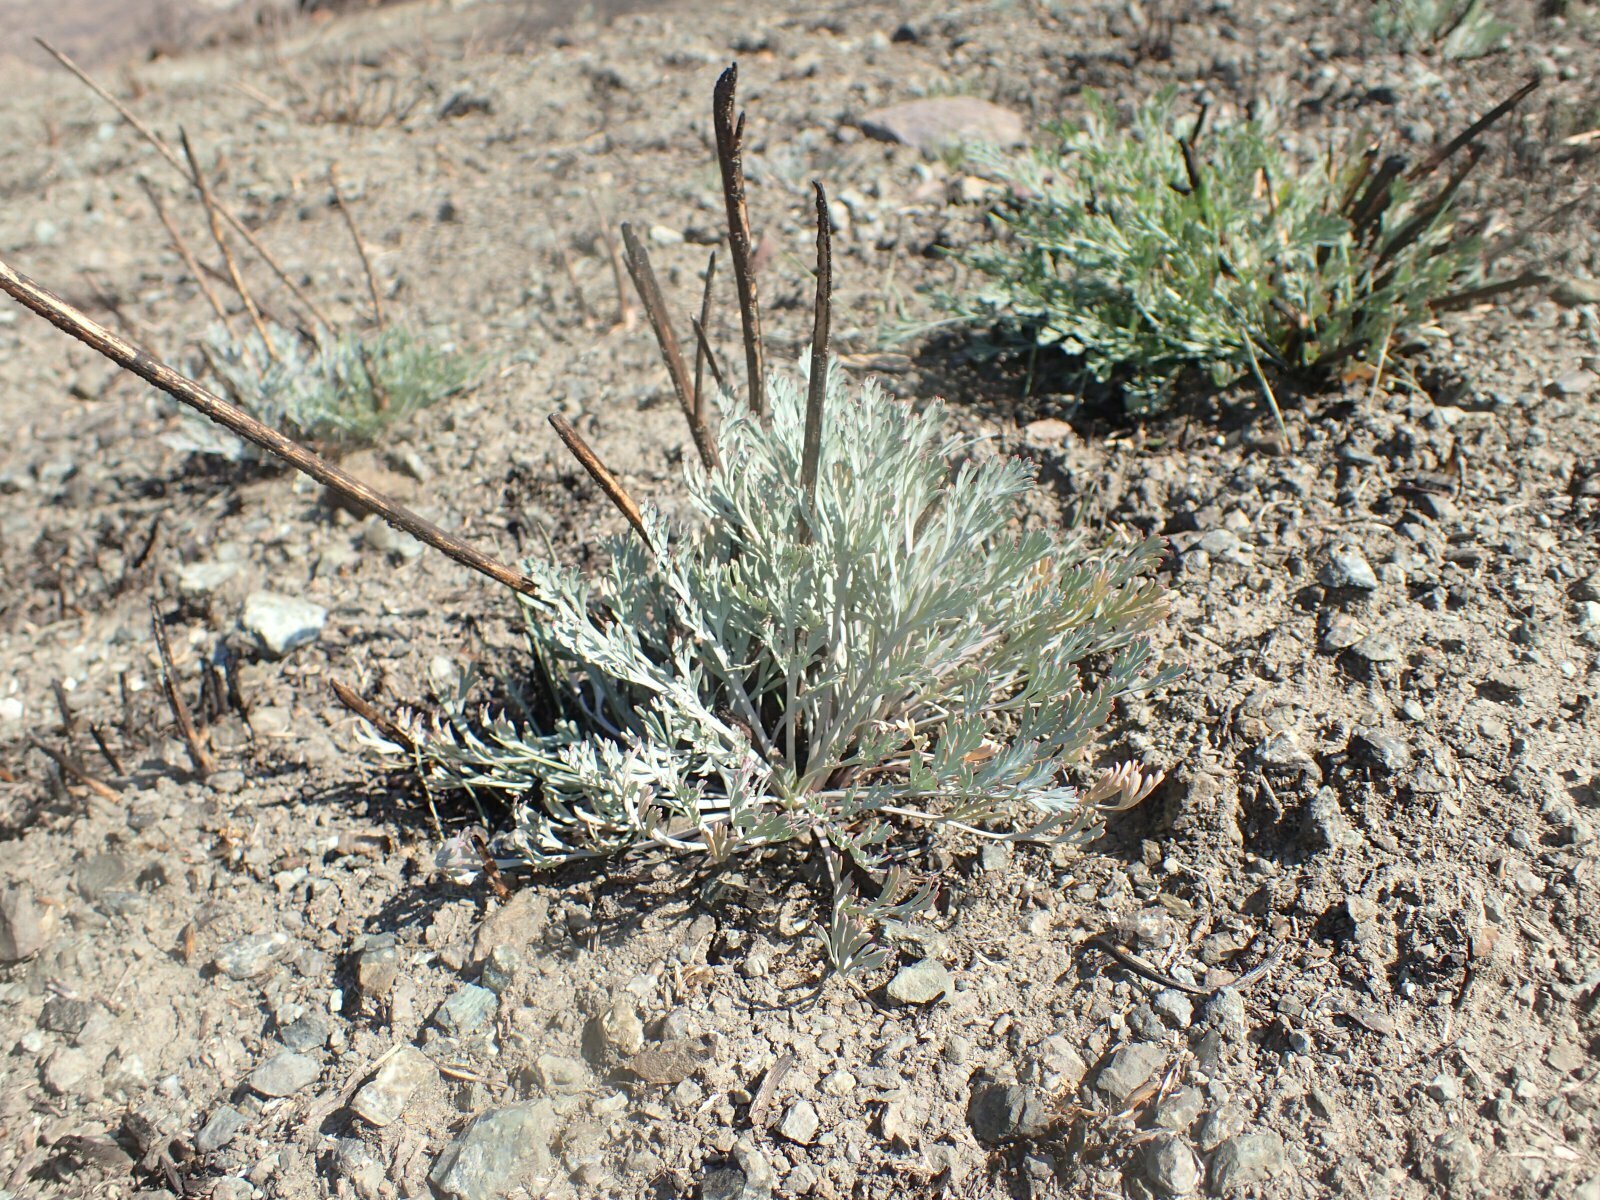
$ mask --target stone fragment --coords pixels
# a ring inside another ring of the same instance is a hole
[[[1476,1150],[1466,1129],[1458,1126],[1446,1130],[1435,1139],[1428,1153],[1428,1165],[1436,1181],[1451,1195],[1456,1195],[1476,1180],[1481,1170],[1481,1164]]]
[[[606,1052],[619,1057],[627,1057],[638,1054],[645,1046],[645,1031],[632,997],[624,993],[618,993],[596,1020],[595,1029]]]
[[[1032,1087],[978,1076],[974,1081],[967,1106],[967,1119],[974,1136],[985,1145],[996,1145],[1018,1138],[1029,1138],[1043,1132],[1048,1123],[1048,1116],[1038,1093]]]
[[[339,1177],[348,1180],[360,1200],[378,1200],[384,1181],[383,1167],[357,1138],[342,1138],[337,1141],[334,1156],[334,1165]]]
[[[15,962],[32,957],[49,943],[57,927],[58,919],[55,907],[41,904],[31,889],[22,885],[0,891],[0,962]]]
[[[501,906],[484,918],[478,929],[474,943],[473,958],[477,963],[486,959],[495,947],[503,945],[522,950],[542,939],[549,921],[549,906],[547,897],[526,889],[515,893]]]
[[[391,943],[370,944],[361,951],[356,961],[356,979],[363,995],[372,998],[381,998],[391,991],[398,977],[400,962],[399,950]]]
[[[1190,1195],[1199,1189],[1204,1177],[1201,1166],[1194,1152],[1182,1138],[1170,1133],[1157,1136],[1147,1143],[1139,1160],[1143,1176],[1158,1196],[1177,1197]]]
[[[1100,1071],[1095,1081],[1094,1088],[1119,1108],[1167,1062],[1167,1052],[1159,1045],[1148,1042],[1135,1042],[1120,1047]]]
[[[575,1057],[547,1054],[541,1054],[535,1061],[536,1074],[542,1087],[548,1092],[560,1094],[581,1092],[588,1087],[590,1080],[589,1071],[585,1063]]]
[[[1399,774],[1408,770],[1415,764],[1411,749],[1402,739],[1379,730],[1370,730],[1359,733],[1355,739],[1356,747],[1368,762],[1384,774]]]
[[[279,1037],[287,1049],[302,1053],[314,1051],[326,1044],[329,1036],[329,1026],[323,1018],[315,1013],[308,1013],[298,1018],[280,1030]]]
[[[264,1097],[274,1098],[292,1095],[315,1081],[321,1072],[316,1060],[306,1055],[290,1051],[284,1051],[262,1063],[249,1076],[247,1082],[252,1089]]]
[[[1204,1106],[1204,1095],[1197,1087],[1185,1086],[1176,1089],[1158,1104],[1153,1115],[1153,1122],[1156,1127],[1179,1132],[1187,1130],[1201,1114]]]
[[[50,998],[43,1006],[38,1021],[41,1028],[75,1038],[85,1027],[94,1009],[92,1002],[80,999],[57,995]]]
[[[417,1048],[407,1045],[381,1066],[370,1082],[362,1086],[351,1101],[351,1110],[370,1124],[380,1128],[391,1124],[400,1117],[411,1097],[417,1090],[437,1077],[438,1071],[433,1062]]]
[[[210,1154],[228,1144],[248,1123],[247,1118],[235,1108],[224,1104],[215,1110],[195,1138],[195,1148],[202,1153]]]
[[[324,608],[303,599],[265,591],[256,591],[247,596],[240,619],[241,625],[246,631],[255,635],[269,655],[279,659],[294,649],[318,640],[328,614]]]
[[[498,1200],[521,1178],[546,1172],[551,1166],[551,1146],[559,1128],[555,1110],[549,1101],[537,1101],[486,1112],[474,1120],[457,1140],[449,1144],[440,1154],[428,1178],[438,1195],[455,1200]]]
[[[932,1003],[951,992],[954,987],[950,973],[942,964],[926,960],[903,968],[890,980],[886,990],[888,997],[898,1004],[919,1005]]]
[[[40,1073],[41,1082],[48,1093],[54,1096],[64,1096],[74,1093],[78,1087],[99,1065],[99,1061],[83,1049],[70,1046],[61,1046],[56,1049],[44,1063]]]
[[[1064,1034],[1055,1034],[1044,1039],[1039,1045],[1037,1053],[1039,1081],[1044,1090],[1053,1094],[1069,1094],[1075,1091],[1087,1073],[1087,1066],[1080,1054],[1073,1039]]]
[[[787,1139],[799,1145],[810,1145],[815,1138],[820,1126],[820,1118],[814,1106],[807,1100],[800,1100],[789,1107],[778,1127],[778,1132]]]
[[[434,1020],[439,1027],[452,1036],[464,1036],[480,1029],[495,1018],[498,1012],[499,1000],[495,993],[479,985],[467,984],[459,988],[435,1013]]]
[[[269,933],[253,934],[230,943],[219,949],[214,958],[214,964],[217,970],[235,980],[243,980],[257,977],[267,972],[277,962],[286,956],[291,946],[291,939],[285,932],[275,930]]]
[[[502,996],[512,987],[523,964],[520,952],[510,945],[500,945],[494,947],[484,961],[479,981],[498,996]]]
[[[1375,572],[1361,549],[1351,547],[1333,551],[1319,573],[1319,578],[1324,585],[1334,589],[1371,591],[1377,588],[1378,582]]]
[[[1253,1134],[1238,1134],[1224,1141],[1213,1154],[1211,1164],[1211,1192],[1216,1195],[1223,1195],[1251,1184],[1271,1180],[1283,1172],[1287,1165],[1283,1144],[1279,1134],[1269,1132]]]
[[[647,1084],[672,1085],[682,1081],[700,1070],[710,1056],[709,1048],[703,1039],[686,1038],[667,1041],[656,1047],[646,1049],[626,1060],[624,1067]]]
[[[984,143],[1004,146],[1019,144],[1024,140],[1024,122],[1019,114],[983,99],[965,96],[946,96],[925,98],[872,110],[862,115],[857,123],[865,134],[879,140],[901,143],[932,152],[967,143]]]
[[[178,571],[178,590],[185,595],[203,595],[215,592],[238,574],[242,565],[238,560],[217,562],[198,562],[181,566]]]

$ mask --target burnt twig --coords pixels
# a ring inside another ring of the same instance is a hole
[[[712,290],[716,266],[716,254],[714,249],[709,255],[699,318],[690,322],[697,333],[693,396],[693,408],[695,419],[703,423],[705,419],[703,380],[705,366],[709,351],[707,340],[704,335],[704,327],[709,323],[712,298]],[[713,366],[713,372],[720,387],[720,375]]]
[[[759,415],[765,411],[764,375],[765,371],[759,300],[752,260],[751,236],[742,165],[743,114],[734,115],[738,65],[733,64],[723,72],[715,84],[713,111],[717,154],[722,178],[729,233],[730,251],[739,303],[748,374],[748,401],[752,411]]]
[[[1469,145],[1518,105],[1525,98],[1540,86],[1540,79],[1535,75],[1511,94],[1418,165],[1408,176],[1414,182],[1425,177],[1462,149]]]
[[[814,503],[820,456],[822,425],[827,388],[828,360],[831,317],[831,226],[825,190],[820,182],[815,182],[817,263],[813,337],[800,480],[807,498]]]
[[[328,171],[329,181],[335,203],[344,220],[353,241],[364,272],[373,309],[375,322],[380,330],[387,325],[376,280],[365,244],[342,194],[338,179],[337,163],[330,163]]]
[[[716,448],[707,424],[697,414],[689,377],[678,343],[672,331],[664,300],[646,250],[627,222],[621,225],[627,267],[654,331],[680,406],[687,420],[703,465],[709,470],[718,464]]]
[[[400,747],[408,754],[415,752],[414,742],[392,720],[383,714],[351,688],[336,679],[329,679],[330,688],[338,702],[345,708],[370,724],[388,741]]]
[[[0,290],[85,344],[190,407],[327,486],[333,492],[383,517],[387,522],[471,568],[523,594],[535,595],[536,585],[525,576],[472,547],[252,417],[99,324],[0,260]]]
[[[551,414],[548,420],[568,449],[633,527],[648,548],[651,544],[640,510],[615,477],[565,418],[557,414]]]
[[[194,255],[164,207],[150,182],[141,175],[139,182],[186,268],[194,279],[217,317],[233,340],[238,340],[229,315],[208,282]]]
[[[188,755],[197,774],[203,779],[216,768],[195,727],[188,709],[179,691],[162,617],[156,604],[152,600],[151,609],[155,639],[158,652],[162,687],[187,749]]]
[[[84,768],[68,755],[52,748],[30,734],[27,739],[32,746],[51,759],[64,775],[69,776],[101,798],[116,802],[121,796],[116,790],[87,772]]]
[[[261,339],[268,358],[277,361],[278,354],[265,326],[259,309],[244,282],[223,230],[217,206],[186,133],[180,129],[180,142],[189,165],[193,184],[197,191],[208,220],[210,231],[222,256],[232,284],[244,305],[247,314]]]

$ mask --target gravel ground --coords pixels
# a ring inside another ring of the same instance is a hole
[[[854,1196],[1600,1197],[1600,911],[1595,827],[1600,806],[1600,332],[1597,143],[1563,141],[1600,124],[1600,18],[1576,1],[1561,19],[1506,4],[1513,47],[1470,65],[1400,56],[1371,37],[1363,14],[1307,5],[840,4],[795,14],[758,2],[662,5],[556,25],[524,4],[408,5],[273,27],[269,36],[105,73],[108,83],[166,136],[187,130],[225,198],[341,321],[362,318],[367,288],[325,181],[335,160],[392,313],[484,356],[485,380],[346,465],[499,555],[554,551],[579,564],[619,521],[547,431],[546,414],[565,413],[637,495],[677,504],[686,438],[646,326],[622,323],[602,228],[625,217],[646,230],[674,312],[690,312],[720,216],[708,118],[711,81],[738,58],[773,361],[794,358],[809,330],[809,180],[828,182],[837,211],[837,349],[906,398],[942,394],[982,444],[1040,461],[1049,521],[1082,504],[1092,520],[1168,535],[1174,614],[1160,641],[1182,680],[1114,721],[1112,748],[1167,771],[1164,786],[1084,854],[940,848],[946,870],[935,913],[892,934],[891,965],[859,986],[818,984],[805,880],[781,874],[709,896],[676,864],[644,862],[523,881],[507,900],[435,872],[436,826],[474,820],[372,764],[327,685],[338,677],[387,708],[424,702],[465,666],[492,667],[516,642],[514,605],[479,578],[270,469],[208,465],[170,447],[176,407],[9,304],[0,313],[0,1104],[0,1196]],[[1442,140],[1535,71],[1545,84],[1492,138],[1466,208],[1488,232],[1531,231],[1519,252],[1559,283],[1446,319],[1424,354],[1318,397],[1284,397],[1288,448],[1247,390],[1139,424],[1068,404],[1045,373],[976,361],[958,340],[888,336],[935,314],[927,289],[965,285],[937,250],[982,236],[980,187],[944,157],[863,135],[871,109],[921,97],[990,99],[1035,128],[1093,87],[1127,103],[1170,83],[1228,110],[1264,97],[1305,138],[1380,128],[1414,151]],[[18,69],[19,94],[0,114],[0,246],[12,264],[179,362],[212,318],[136,182],[148,175],[199,248],[204,226],[167,166],[70,77]],[[177,683],[207,729],[217,769],[197,778],[160,695],[150,606],[171,640]],[[738,354],[735,309],[725,296],[712,332],[727,362]],[[274,656],[257,631],[277,619],[306,640]],[[251,265],[268,308],[286,297]]]

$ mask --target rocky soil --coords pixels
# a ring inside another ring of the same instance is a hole
[[[624,217],[646,230],[674,312],[690,312],[721,220],[709,142],[711,81],[738,58],[773,360],[794,358],[809,330],[809,180],[829,183],[838,226],[837,344],[847,370],[881,373],[900,396],[944,395],[982,446],[1034,456],[1060,513],[1168,535],[1174,613],[1161,647],[1183,679],[1115,720],[1111,749],[1166,770],[1166,784],[1085,854],[942,847],[940,904],[927,922],[890,931],[895,954],[881,976],[820,987],[806,880],[746,871],[735,888],[661,861],[518,880],[509,899],[434,870],[440,837],[499,817],[434,800],[371,762],[327,685],[341,678],[387,709],[426,701],[468,668],[492,671],[517,642],[510,597],[291,475],[208,463],[171,448],[176,407],[9,303],[0,307],[0,1191],[0,1196],[892,1197],[905,1196],[1600,1197],[1600,717],[1600,261],[1597,125],[1600,13],[1576,0],[1558,17],[1507,3],[1512,49],[1471,65],[1402,56],[1373,39],[1363,13],[1302,4],[871,3],[796,9],[756,2],[672,4],[558,24],[527,4],[407,5],[275,27],[270,36],[108,72],[107,83],[168,138],[187,130],[218,189],[339,321],[364,318],[367,287],[325,180],[335,160],[391,312],[483,356],[484,381],[346,464],[488,549],[592,561],[595,534],[619,523],[544,424],[565,413],[637,495],[675,504],[686,438],[646,326],[622,323],[602,229]],[[983,236],[982,187],[947,156],[865,135],[874,108],[923,97],[993,100],[1034,130],[1093,87],[1128,102],[1170,83],[1225,110],[1265,98],[1306,138],[1382,129],[1414,153],[1443,140],[1533,72],[1545,84],[1492,138],[1467,209],[1490,235],[1530,231],[1506,266],[1533,260],[1557,282],[1444,320],[1425,353],[1318,397],[1283,396],[1289,447],[1247,389],[1142,424],[1071,403],[1046,373],[976,361],[960,338],[889,336],[937,315],[927,290],[964,285],[937,250]],[[69,76],[7,65],[19,85],[0,115],[0,242],[6,260],[171,359],[189,364],[210,312],[138,187],[145,174],[199,248],[204,224],[166,164]],[[198,776],[161,698],[151,605],[217,763]],[[731,292],[711,329],[726,362],[737,359]],[[286,295],[250,265],[266,306],[285,312]]]

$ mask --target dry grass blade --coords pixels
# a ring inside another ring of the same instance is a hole
[[[1436,313],[1459,310],[1498,296],[1526,288],[1541,286],[1550,282],[1551,277],[1544,272],[1528,271],[1507,279],[1443,296],[1434,302],[1431,306]]]
[[[342,194],[338,179],[338,163],[329,163],[329,181],[335,203],[349,231],[363,269],[374,314],[375,323],[380,330],[386,327],[386,321],[378,287],[367,249]]]
[[[636,312],[628,289],[625,285],[626,269],[621,251],[611,231],[611,220],[608,211],[601,209],[601,233],[611,267],[618,298],[618,326],[625,332],[630,331],[636,323]]]
[[[697,348],[711,374],[715,383],[720,390],[727,391],[727,386],[714,350],[711,346],[702,321],[698,318],[691,321],[697,340]]]
[[[387,522],[463,564],[522,594],[536,594],[536,584],[524,575],[477,550],[276,431],[110,331],[0,260],[0,289],[55,326],[182,403],[313,478],[363,509],[375,512]]]
[[[709,345],[704,333],[704,327],[709,323],[712,298],[712,290],[716,266],[716,254],[714,249],[709,256],[699,317],[691,322],[697,336],[693,394],[695,418],[703,423],[705,416],[703,384],[705,367],[709,352]],[[713,369],[717,384],[721,385],[720,374]]]
[[[180,142],[190,169],[192,182],[198,193],[206,214],[212,236],[222,256],[233,286],[240,298],[269,358],[276,360],[278,355],[255,301],[246,287],[223,230],[217,206],[186,133],[180,129]]]
[[[1474,142],[1486,131],[1511,111],[1525,98],[1540,86],[1540,79],[1535,75],[1520,87],[1439,149],[1410,173],[1409,178],[1413,181],[1426,177],[1462,149]]]
[[[237,342],[238,338],[228,314],[206,278],[190,248],[147,179],[141,176],[139,182],[178,254],[231,339]]]
[[[648,547],[650,541],[640,510],[615,477],[571,425],[560,414],[550,414],[549,422],[569,450],[633,527]]]
[[[820,455],[822,423],[827,386],[828,358],[831,320],[831,226],[825,190],[820,182],[815,182],[817,258],[814,324],[801,469],[801,487],[814,500]]]
[[[152,600],[151,609],[154,634],[159,658],[161,681],[164,693],[184,741],[188,755],[197,774],[203,779],[216,768],[195,727],[188,709],[178,689],[170,649],[159,609]]]
[[[747,365],[748,401],[753,412],[760,414],[765,410],[765,366],[759,300],[753,265],[750,229],[742,164],[743,115],[734,116],[737,70],[735,63],[722,73],[715,85],[713,111],[717,154],[721,173],[729,233],[730,251],[739,302]]]
[[[53,761],[65,775],[69,776],[101,798],[112,801],[118,800],[120,795],[116,790],[90,774],[70,756],[48,746],[30,734],[27,739],[30,744]]]
[[[38,44],[98,96],[107,103],[177,171],[188,180],[189,172],[172,148],[124,105],[90,76],[74,61],[42,38],[35,38]],[[218,212],[222,217],[262,259],[290,292],[325,329],[334,332],[335,326],[254,235],[230,209],[219,205]]]
[[[385,739],[409,753],[415,751],[414,743],[399,727],[351,688],[336,679],[329,679],[330,688],[338,702],[348,710],[369,723]]]
[[[691,382],[678,343],[672,331],[664,300],[646,250],[628,223],[621,225],[627,267],[655,334],[678,400],[687,420],[703,464],[709,470],[717,465],[717,452],[707,424],[696,411]]]

